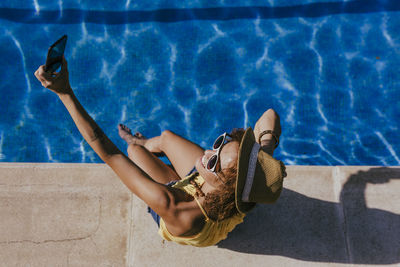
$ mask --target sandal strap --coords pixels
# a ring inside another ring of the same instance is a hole
[[[259,136],[259,144],[261,144],[261,140],[262,136],[266,135],[267,134],[271,134],[274,138],[276,142],[275,147],[276,148],[278,147],[279,143],[279,139],[276,135],[272,130],[266,130],[262,132],[261,132]]]

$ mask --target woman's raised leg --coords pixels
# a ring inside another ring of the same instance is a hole
[[[157,153],[163,152],[169,159],[179,177],[184,178],[193,168],[197,159],[204,154],[204,149],[192,142],[168,130],[163,131],[162,135],[147,139],[139,133],[132,135],[128,127],[121,125],[119,127],[120,136],[129,144],[143,145],[148,152]],[[157,157],[151,155],[155,158]],[[161,162],[162,161],[157,158]]]
[[[144,147],[140,145],[130,144],[127,149],[129,158],[145,172],[154,180],[160,183],[165,184],[172,181],[181,179],[176,172]]]
[[[124,125],[119,125],[118,129],[120,137],[127,142],[128,146],[127,153],[128,151],[128,157],[154,180],[160,183],[165,184],[172,181],[181,179],[180,178],[175,171],[163,162],[141,144],[136,144],[138,143],[147,140],[139,134],[132,135],[131,130]]]
[[[161,136],[157,137],[154,141],[150,139],[146,142],[145,147],[149,147],[151,149],[152,147],[157,148],[166,155],[172,164],[175,170],[181,178],[184,178],[193,168],[197,159],[204,155],[204,149],[198,145],[172,132],[172,131],[167,130],[162,132]],[[158,144],[158,147],[154,146]]]

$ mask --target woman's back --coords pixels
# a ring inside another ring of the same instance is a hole
[[[191,180],[200,187],[204,184],[204,180],[198,178],[198,173],[194,172],[190,175],[171,184],[171,191],[174,195],[175,202],[169,213],[162,218],[168,231],[175,236],[191,236],[200,232],[204,225],[205,221],[208,217],[201,205],[202,199],[196,198],[196,186],[190,183]]]
[[[244,214],[238,214],[236,215],[221,221],[215,221],[209,218],[203,208],[199,200],[196,196],[196,189],[194,185],[190,184],[190,179],[193,179],[201,187],[204,183],[204,179],[197,173],[192,174],[194,175],[189,176],[173,185],[173,188],[181,191],[186,194],[181,196],[177,193],[177,197],[183,197],[176,203],[176,213],[161,219],[160,222],[159,234],[165,239],[170,241],[174,241],[181,244],[197,246],[201,247],[213,245],[226,238],[228,233],[233,230],[235,226],[243,221]],[[189,196],[190,198],[185,199],[183,198]]]
[[[175,236],[183,237],[192,236],[199,233],[202,229],[205,223],[206,218],[201,210],[198,206],[194,199],[191,201],[181,201],[177,203],[175,208],[171,215],[172,216],[165,216],[162,218],[169,233]]]

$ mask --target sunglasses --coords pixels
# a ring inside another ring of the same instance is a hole
[[[225,143],[226,138],[231,136],[225,132],[225,133],[221,135],[215,140],[213,145],[212,148],[214,152],[215,150],[215,154],[210,157],[206,165],[206,168],[207,170],[215,173],[215,170],[219,159],[220,153],[221,150]]]

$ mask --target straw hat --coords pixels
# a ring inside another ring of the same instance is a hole
[[[238,161],[238,167],[236,184],[235,199],[237,209],[242,213],[246,213],[252,209],[256,203],[274,203],[278,198],[282,190],[283,179],[286,175],[285,166],[282,162],[277,160],[261,149],[261,145],[256,142],[253,130],[249,127],[245,132],[239,148]]]

